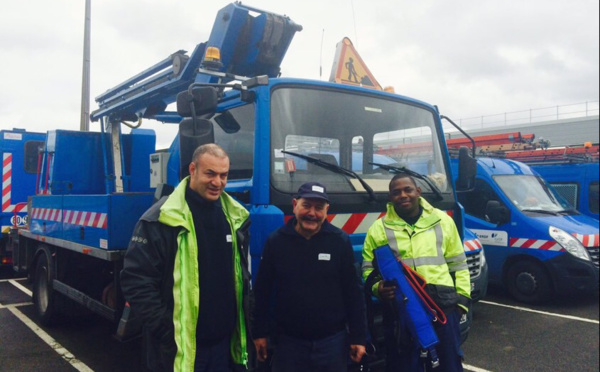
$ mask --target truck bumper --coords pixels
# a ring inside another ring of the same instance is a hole
[[[594,263],[576,258],[567,253],[546,261],[546,264],[552,276],[555,290],[557,294],[586,293],[597,292],[599,288],[599,268]]]

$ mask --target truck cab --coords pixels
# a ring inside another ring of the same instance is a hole
[[[503,159],[479,157],[477,161],[477,175],[474,186],[470,191],[459,193],[458,197],[466,212],[465,221],[467,227],[475,233],[484,246],[489,268],[489,281],[503,283],[514,298],[525,303],[538,303],[549,299],[554,293],[561,294],[577,292],[592,293],[598,290],[598,256],[599,248],[598,221],[578,212],[537,173],[524,163]]]
[[[3,160],[2,175],[2,203],[0,215],[0,222],[2,233],[0,240],[0,266],[8,266],[12,264],[12,249],[7,244],[10,227],[21,227],[27,224],[27,197],[35,193],[36,181],[41,153],[46,135],[42,133],[28,132],[24,129],[0,130],[0,156]]]

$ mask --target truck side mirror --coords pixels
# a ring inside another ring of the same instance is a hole
[[[475,183],[475,179],[477,170],[477,160],[472,157],[469,152],[468,148],[463,146],[459,149],[458,168],[458,177],[456,183],[457,191],[468,191],[473,189]]]
[[[177,111],[180,116],[185,117],[194,117],[215,112],[218,104],[218,96],[217,91],[215,88],[208,86],[202,87],[194,87],[190,90],[186,90],[177,94]]]
[[[189,175],[189,165],[192,159],[193,154],[196,148],[201,145],[210,143],[214,143],[214,131],[212,121],[205,119],[196,119],[188,118],[183,120],[179,125],[179,143],[180,179],[182,179]]]
[[[485,209],[485,216],[487,221],[495,224],[500,225],[506,223],[510,221],[510,211],[503,205],[499,201],[491,200],[487,202]]]

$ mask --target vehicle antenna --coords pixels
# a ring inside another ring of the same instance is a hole
[[[322,33],[321,46],[320,56],[319,67],[319,78],[322,79],[322,55],[323,49],[324,31],[325,31],[323,27]]]

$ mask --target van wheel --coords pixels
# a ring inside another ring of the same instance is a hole
[[[538,263],[526,261],[517,262],[510,267],[507,274],[507,285],[508,291],[512,297],[521,302],[532,304],[538,304],[547,301],[552,294],[552,290],[550,278],[544,268]]]
[[[36,262],[33,287],[33,302],[35,307],[35,311],[41,324],[48,326],[53,324],[56,319],[56,310],[55,299],[56,295],[52,287],[52,282],[54,278],[54,274],[51,255],[45,250],[38,258]]]

